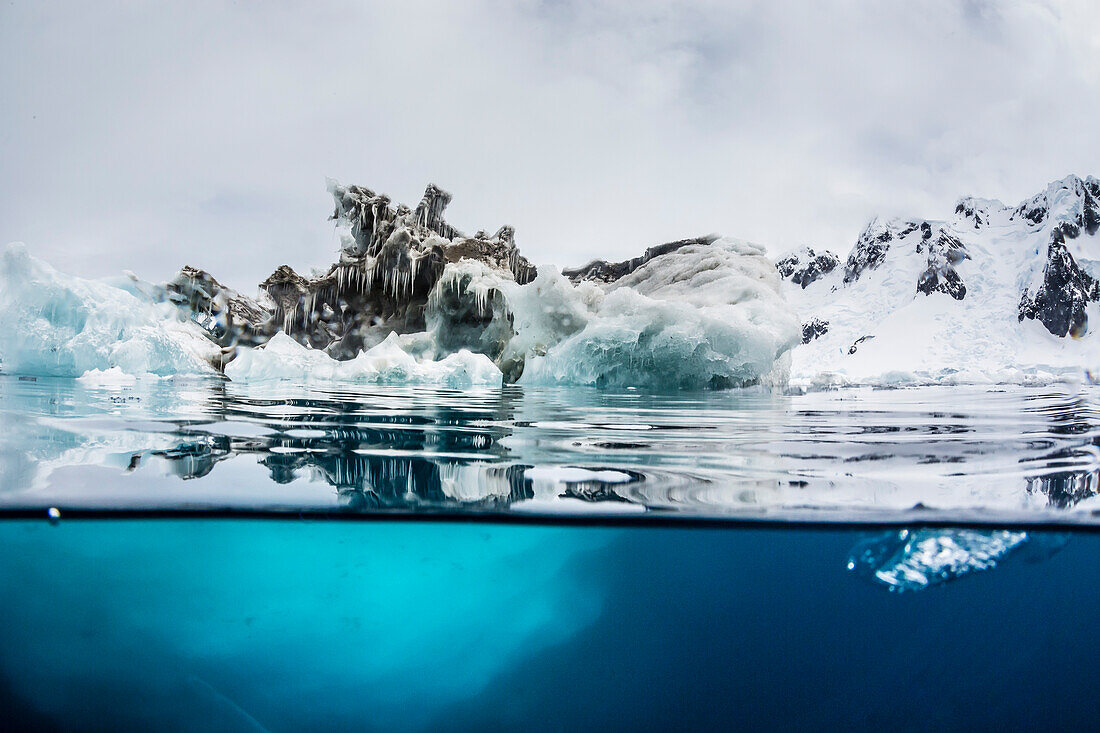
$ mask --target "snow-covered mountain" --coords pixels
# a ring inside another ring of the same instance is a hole
[[[1100,236],[1100,179],[1068,176],[1013,208],[989,199],[963,198],[947,220],[874,219],[865,227],[846,259],[804,247],[780,258],[776,265],[785,282],[785,294],[802,317],[804,343],[793,352],[792,383],[803,386],[832,383],[1009,382],[1045,381],[1065,373],[1100,368]]]

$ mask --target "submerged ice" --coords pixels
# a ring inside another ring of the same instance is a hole
[[[1066,544],[1066,535],[1046,532],[1033,533],[1007,529],[947,528],[918,528],[894,530],[870,537],[857,544],[849,554],[847,569],[892,592],[911,592],[942,584],[973,573],[993,569],[1012,555],[1026,554],[1029,561],[1045,559],[1061,550]]]
[[[918,590],[949,581],[969,573],[990,569],[1029,539],[1026,532],[1009,530],[951,529],[922,528],[892,531],[864,540],[851,550],[848,569],[893,592],[901,592]]]

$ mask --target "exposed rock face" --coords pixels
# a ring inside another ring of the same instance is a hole
[[[633,272],[656,257],[673,252],[684,247],[694,245],[708,245],[718,240],[717,233],[648,247],[643,255],[632,259],[613,263],[603,260],[594,260],[581,267],[562,270],[562,274],[575,283],[586,281],[611,283]]]
[[[961,241],[941,228],[937,236],[933,237],[932,226],[927,222],[921,223],[922,239],[917,248],[918,253],[927,252],[927,267],[920,275],[917,284],[917,291],[926,294],[942,291],[957,300],[962,300],[966,293],[966,288],[955,267],[959,263],[969,258],[965,247]]]
[[[923,268],[917,278],[916,291],[926,294],[942,292],[958,300],[965,298],[966,288],[956,266],[970,257],[963,242],[945,224],[916,220],[899,220],[883,221],[876,219],[871,221],[860,235],[846,261],[843,283],[849,285],[857,281],[867,272],[882,266],[892,248],[900,248],[904,252],[916,252],[924,261]],[[956,210],[962,216],[972,218],[975,222],[988,220],[980,200],[968,199],[960,203]],[[787,258],[779,262],[781,272],[788,266]],[[803,289],[820,276],[802,282]]]
[[[871,339],[875,338],[874,335],[865,335],[855,340],[848,350],[849,355],[855,354],[858,350],[858,346],[862,343]]]
[[[972,379],[1012,382],[1032,380],[1035,374],[1079,373],[1100,363],[1100,339],[1095,332],[1100,300],[1100,179],[1071,176],[1053,182],[1023,203],[1008,205],[994,199],[968,197],[957,200],[953,213],[943,220],[901,219],[870,221],[847,256],[843,275],[812,280],[808,286],[791,278],[805,258],[794,256],[781,259],[777,266],[787,279],[785,295],[802,316],[804,345],[792,352],[791,381],[810,384],[822,373],[834,373],[839,383],[863,380],[946,383]],[[1049,335],[1073,338],[1075,342],[1055,345]],[[815,321],[829,324],[826,331],[816,326]],[[1043,324],[1038,330],[1028,320]]]
[[[425,330],[428,298],[448,263],[466,258],[476,260],[524,284],[535,277],[535,268],[517,251],[512,227],[503,226],[491,237],[482,231],[468,238],[442,218],[451,194],[430,184],[416,210],[391,206],[389,198],[362,187],[330,184],[336,206],[333,218],[350,233],[343,238],[340,260],[323,276],[306,280],[284,265],[261,285],[277,304],[275,317],[283,330],[299,341],[327,351],[333,358],[346,359],[382,341],[390,332],[409,333]]]
[[[268,303],[258,303],[226,288],[204,272],[187,267],[168,285],[169,298],[192,312],[193,318],[222,346],[260,344],[281,329],[300,343],[324,350],[335,359],[348,359],[380,342],[393,331],[402,334],[425,331],[429,298],[448,264],[465,259],[478,261],[504,278],[524,284],[536,277],[536,269],[517,251],[512,226],[502,226],[492,237],[481,231],[468,238],[444,220],[444,211],[452,196],[431,183],[417,207],[392,206],[388,197],[362,187],[329,183],[335,202],[334,220],[345,230],[338,262],[322,275],[306,278],[283,264],[259,285]],[[463,294],[460,286],[450,301]]]
[[[843,279],[844,283],[851,283],[858,279],[865,270],[877,268],[885,259],[891,243],[895,238],[895,232],[890,226],[874,219],[864,230],[860,235],[847,260]],[[913,230],[909,229],[906,234]]]
[[[1003,210],[1004,206],[1000,201],[973,197],[964,197],[957,202],[955,212],[960,222],[964,222],[975,230],[979,230],[986,226],[990,223],[993,212]]]
[[[191,314],[192,319],[207,332],[211,339],[225,347],[241,344],[252,345],[265,342],[272,335],[271,320],[272,312],[271,308],[224,286],[205,271],[186,265],[165,287],[167,299]]]
[[[802,343],[806,344],[828,332],[829,328],[828,322],[817,318],[813,318],[802,325]]]
[[[403,205],[393,208],[388,197],[359,186],[344,187],[334,182],[329,186],[337,205],[332,219],[349,228],[352,240],[344,242],[341,263],[357,266],[366,272],[383,269],[389,279],[396,282],[413,279],[414,263],[438,246],[445,262],[454,262],[465,257],[480,260],[493,267],[510,270],[521,285],[535,278],[535,269],[519,253],[514,240],[514,228],[504,225],[491,237],[481,230],[469,238],[443,220],[443,213],[452,195],[430,183],[421,201],[413,212]],[[374,273],[367,275],[373,280],[384,280]]]
[[[1027,289],[1022,295],[1019,310],[1020,321],[1026,318],[1037,319],[1054,335],[1080,337],[1088,331],[1087,307],[1089,303],[1100,300],[1100,283],[1081,268],[1066,248],[1066,232],[1078,233],[1076,227],[1062,225],[1055,229],[1048,247],[1042,282],[1033,296]]]
[[[1025,289],[1021,296],[1019,307],[1019,318],[1039,319],[1052,335],[1082,337],[1088,330],[1087,308],[1090,303],[1100,300],[1100,282],[1081,267],[1066,244],[1084,234],[1092,236],[1100,229],[1100,181],[1092,177],[1086,179],[1070,176],[1048,186],[1047,190],[1023,203],[1013,211],[1012,217],[1039,227],[1055,222],[1051,228],[1042,280],[1037,287]]]
[[[839,258],[833,253],[826,250],[819,253],[808,247],[804,247],[800,250],[790,253],[776,263],[777,268],[782,276],[799,285],[804,289],[813,282],[834,271],[840,264]]]
[[[1100,227],[1100,181],[1090,176],[1084,180],[1076,176],[1069,176],[1048,186],[1045,191],[1020,204],[1012,213],[1012,219],[1026,221],[1037,226],[1048,221],[1053,213],[1064,213],[1067,221],[1090,235],[1095,234]]]

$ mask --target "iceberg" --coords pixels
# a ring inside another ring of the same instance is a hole
[[[88,372],[136,375],[214,375],[222,353],[220,347],[209,340],[202,329],[181,315],[176,308],[107,283],[62,274],[45,263],[29,255],[25,246],[14,242],[0,252],[0,348],[3,371],[10,373],[78,377]]]
[[[892,592],[903,592],[920,590],[949,581],[970,573],[994,568],[998,563],[1028,540],[1027,532],[1009,530],[941,529],[926,528],[913,530],[905,529],[890,532],[862,541],[851,551],[847,568]]]
[[[590,385],[609,388],[696,389],[784,383],[789,361],[787,353],[802,337],[797,315],[785,302],[778,273],[759,245],[712,235],[650,247],[643,256],[620,263],[597,262],[564,274],[549,265],[536,268],[520,255],[510,226],[466,236],[442,219],[451,195],[431,184],[417,208],[391,205],[389,198],[365,188],[329,182],[342,241],[337,263],[322,275],[307,279],[283,265],[261,284],[261,297],[252,300],[225,288],[205,272],[186,267],[166,288],[170,299],[207,330],[207,336],[230,352],[224,374],[233,381],[303,378],[308,380],[408,382],[459,385],[502,383]]]
[[[524,383],[686,389],[720,388],[785,383],[789,361],[786,353],[802,339],[798,319],[780,291],[780,277],[760,246],[733,239],[720,239],[709,244],[693,243],[647,261],[626,275],[603,285],[598,296],[588,295],[591,305],[581,328],[540,355],[532,355],[520,381]]]

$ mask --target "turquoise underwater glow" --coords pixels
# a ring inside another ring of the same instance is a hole
[[[1089,726],[1100,641],[1087,631],[1088,615],[1100,602],[1099,536],[1084,531],[1065,536],[1031,532],[1024,546],[980,568],[945,575],[923,591],[898,593],[848,563],[885,531],[866,528],[659,528],[271,519],[72,519],[0,521],[0,702],[10,722],[41,729],[286,730],[316,729],[395,730],[579,730],[789,726],[879,728],[904,719],[929,728],[962,729],[974,724]],[[896,567],[896,544],[879,560]]]

